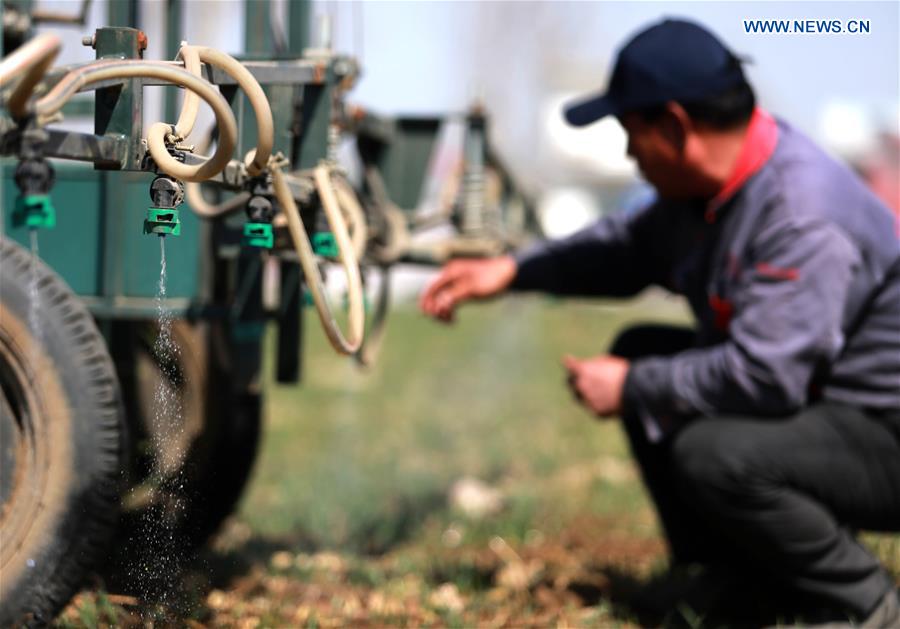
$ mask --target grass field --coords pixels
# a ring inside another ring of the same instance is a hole
[[[176,624],[248,627],[312,626],[622,626],[640,622],[614,601],[665,565],[663,544],[618,423],[596,421],[572,401],[559,360],[567,352],[581,357],[604,351],[617,330],[630,321],[687,321],[682,302],[652,295],[628,304],[564,302],[524,297],[464,309],[456,325],[442,328],[408,307],[392,312],[386,345],[378,363],[366,372],[332,354],[309,311],[304,384],[300,387],[278,386],[267,372],[266,428],[254,477],[242,505],[214,546],[185,576],[180,603],[169,610],[148,610],[137,602],[103,593],[82,596],[62,620],[64,627],[168,619]],[[487,513],[477,516],[447,498],[464,477],[484,483],[469,501],[485,500]],[[900,543],[889,537],[866,538],[900,576]],[[687,610],[683,619],[689,626],[703,624]]]
[[[631,308],[563,303],[521,298],[464,310],[457,325],[443,327],[406,308],[393,314],[385,348],[377,365],[366,373],[329,352],[317,329],[311,328],[304,387],[270,387],[267,431],[255,482],[243,506],[242,515],[251,528],[265,535],[302,535],[313,545],[377,553],[411,537],[425,520],[452,517],[443,507],[450,484],[467,475],[502,487],[511,504],[501,521],[504,533],[520,537],[535,525],[559,527],[575,509],[599,514],[631,512],[643,505],[641,494],[632,483],[606,482],[601,473],[603,465],[632,473],[623,436],[615,423],[599,423],[572,402],[559,360],[565,352],[582,355],[602,352],[619,326],[636,312],[661,321],[683,317],[678,303],[658,300]],[[585,485],[574,493],[567,483],[578,475]]]

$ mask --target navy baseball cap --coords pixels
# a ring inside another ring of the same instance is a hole
[[[678,19],[666,19],[636,34],[618,53],[608,91],[581,100],[566,107],[565,116],[569,124],[583,126],[594,122],[608,115],[619,115],[626,112],[663,104],[669,101],[690,102],[720,93],[745,81],[740,58],[730,51],[715,35],[696,23]]]

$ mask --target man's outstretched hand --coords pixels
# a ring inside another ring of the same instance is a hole
[[[449,262],[441,270],[437,277],[426,287],[419,300],[420,309],[426,314],[444,322],[452,322],[456,307],[466,301],[493,297],[505,291],[515,277],[517,269],[515,260],[509,255],[484,259],[460,259]]]
[[[568,373],[568,382],[577,400],[598,416],[607,417],[618,415],[621,411],[623,390],[630,363],[625,359],[615,356],[605,355],[584,359],[578,359],[566,354],[563,359],[563,364]]]

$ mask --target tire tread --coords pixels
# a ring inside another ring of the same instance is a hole
[[[30,588],[24,599],[15,601],[16,611],[6,616],[12,601],[4,601],[0,624],[15,623],[22,617],[30,617],[29,623],[46,623],[53,619],[84,583],[86,575],[106,553],[117,523],[125,445],[123,411],[118,381],[112,360],[90,312],[59,276],[39,261],[37,286],[47,310],[47,317],[61,322],[64,334],[68,335],[86,373],[88,382],[86,397],[91,402],[96,451],[87,490],[80,495],[84,506],[76,518],[68,518],[66,525],[75,529],[67,532],[66,547],[55,554],[59,561],[52,578],[34,588]],[[11,266],[15,274],[22,277],[31,272],[31,253],[6,239],[0,239],[0,267]]]

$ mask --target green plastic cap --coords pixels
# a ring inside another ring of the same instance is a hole
[[[55,209],[49,196],[44,194],[34,194],[32,195],[19,195],[16,199],[12,220],[15,227],[26,227],[30,229],[42,228],[46,229],[56,227],[56,216]]]
[[[312,243],[314,252],[318,255],[329,258],[336,258],[339,254],[339,250],[334,235],[330,232],[320,232],[313,235]]]
[[[274,244],[274,235],[272,225],[268,223],[261,223],[249,222],[244,224],[243,233],[243,242],[246,246],[272,249]]]
[[[179,236],[181,232],[181,225],[179,217],[179,210],[172,208],[156,208],[152,207],[147,209],[147,216],[144,222],[143,234],[169,235]]]

